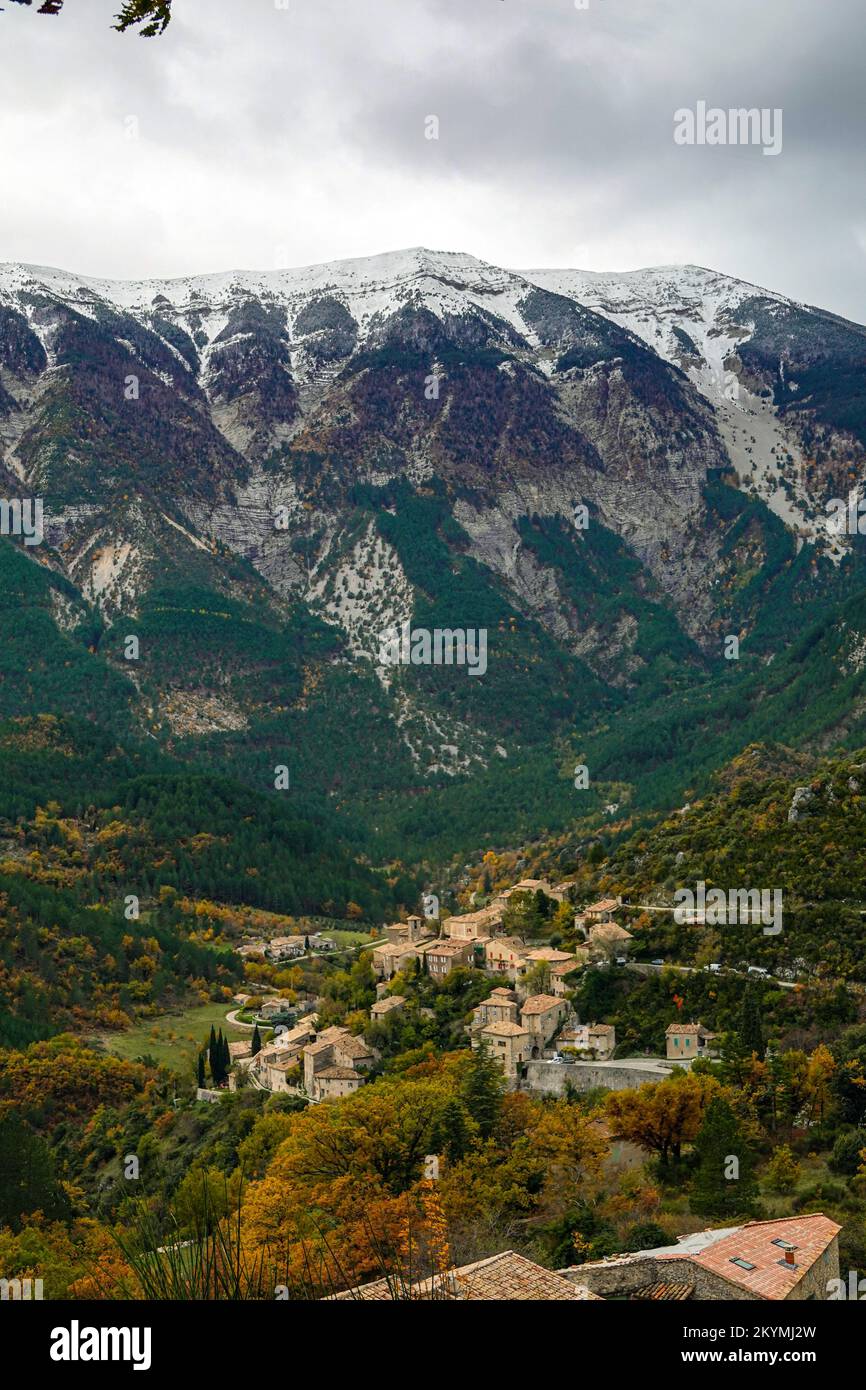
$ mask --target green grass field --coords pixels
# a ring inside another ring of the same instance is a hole
[[[374,939],[368,933],[341,929],[328,929],[321,932],[322,936],[335,942],[340,949],[354,946],[367,944]]]
[[[211,1025],[218,1031],[221,1027],[231,1042],[251,1037],[251,1030],[232,1026],[226,1023],[226,1014],[236,1006],[229,1003],[212,1003],[206,1005],[179,1011],[151,1019],[124,1033],[100,1034],[100,1041],[107,1050],[128,1060],[147,1055],[152,1057],[160,1064],[187,1077],[193,1074],[198,1047],[208,1039]]]

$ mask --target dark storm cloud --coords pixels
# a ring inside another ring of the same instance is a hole
[[[861,176],[866,111],[861,95],[866,36],[861,0],[591,0],[585,10],[566,0],[292,0],[284,11],[271,0],[175,0],[176,18],[163,40],[144,41],[109,31],[112,0],[71,0],[62,19],[42,20],[25,11],[0,15],[0,169],[6,194],[0,233],[0,255],[125,275],[306,262],[418,243],[464,250],[511,265],[582,264],[598,270],[686,260],[711,265],[865,319],[866,197]],[[673,140],[674,111],[702,101],[711,106],[782,108],[785,140],[778,159],[754,147],[680,147]],[[439,117],[439,140],[425,140],[425,117]]]

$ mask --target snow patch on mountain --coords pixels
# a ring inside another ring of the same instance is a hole
[[[46,292],[93,316],[97,300],[137,316],[150,316],[158,299],[161,314],[168,308],[188,333],[204,332],[208,348],[226,327],[233,307],[249,297],[287,309],[290,322],[312,298],[330,296],[344,304],[360,327],[363,341],[373,324],[408,305],[422,306],[440,317],[465,313],[468,305],[494,313],[531,342],[533,335],[517,307],[528,287],[523,277],[465,254],[413,249],[298,268],[263,272],[237,271],[172,279],[121,281],[78,276],[54,268],[17,264],[0,266],[0,302],[16,302],[22,294]]]
[[[805,483],[803,454],[795,435],[780,419],[771,401],[753,394],[737,376],[737,351],[753,335],[756,325],[743,306],[756,299],[773,304],[803,306],[776,293],[702,267],[689,265],[660,267],[624,273],[604,273],[569,270],[534,270],[524,272],[526,278],[553,292],[571,297],[636,335],[665,360],[681,368],[715,411],[718,427],[742,488],[765,502],[801,539],[817,540],[838,561],[847,541],[817,531],[810,519],[815,507]]]

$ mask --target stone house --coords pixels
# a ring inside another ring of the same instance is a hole
[[[292,1007],[288,1000],[280,997],[271,997],[263,1001],[258,1008],[258,1017],[266,1021],[290,1013],[292,1009]]]
[[[470,1026],[470,1032],[476,1031],[491,1023],[498,1022],[507,1022],[516,1023],[519,1019],[519,1006],[513,992],[504,988],[495,988],[487,999],[481,1002],[473,1011],[473,1020]]]
[[[386,939],[393,944],[416,944],[431,937],[432,933],[429,924],[423,918],[415,913],[407,917],[406,923],[396,923],[384,928]]]
[[[316,1015],[291,1028],[278,1024],[273,1037],[261,1051],[259,1055],[271,1051],[281,1056],[291,1053],[294,1057],[299,1057],[305,1046],[315,1041],[317,1036],[315,1030],[314,1023]]]
[[[568,1011],[568,1005],[553,995],[531,995],[523,1004],[520,1011],[521,1024],[530,1035],[532,1056],[538,1056],[557,1033]]]
[[[562,999],[575,987],[576,983],[574,976],[575,971],[580,968],[583,963],[578,955],[572,955],[567,962],[552,964],[550,968],[550,991],[556,997]]]
[[[612,1058],[616,1044],[615,1025],[583,1023],[571,1026],[560,1033],[556,1043],[563,1048],[572,1048],[577,1052],[593,1054],[597,1060],[605,1061]]]
[[[545,947],[535,948],[529,951],[525,959],[525,969],[528,970],[540,964],[546,965],[552,970],[554,966],[572,963],[572,968],[576,961],[573,953],[546,946]]]
[[[555,901],[562,902],[566,896],[566,885],[555,887],[545,880],[541,879],[525,879],[499,893],[494,900],[495,904],[505,906],[514,893],[534,893],[541,891],[549,898]]]
[[[254,941],[252,942],[246,942],[234,948],[235,952],[245,960],[256,957],[265,958],[266,944],[264,941]]]
[[[530,1059],[532,1048],[531,1034],[521,1024],[502,1021],[485,1025],[472,1035],[472,1048],[485,1047],[491,1057],[495,1058],[503,1070],[506,1078],[511,1084],[517,1081],[519,1066]]]
[[[530,949],[517,938],[503,937],[487,941],[484,946],[485,967],[488,972],[497,975],[504,975],[515,981],[523,971],[525,959]]]
[[[290,936],[276,937],[268,941],[265,947],[265,954],[267,958],[273,961],[296,958],[303,956],[305,952],[305,941],[303,936],[294,935]]]
[[[666,1056],[668,1060],[680,1062],[690,1061],[698,1057],[708,1055],[711,1051],[708,1044],[716,1037],[699,1022],[697,1023],[671,1023],[666,1030]]]
[[[292,1028],[277,1032],[252,1060],[250,1068],[261,1085],[270,1090],[284,1091],[293,1089],[286,1081],[286,1074],[301,1065],[302,1054],[305,1046],[314,1042],[317,1037],[311,1019]]]
[[[675,1245],[611,1257],[601,1261],[576,1266],[560,1272],[605,1298],[644,1300],[676,1299],[754,1301],[827,1300],[831,1281],[839,1278],[838,1238],[841,1227],[819,1212],[699,1232],[681,1237]]]
[[[310,946],[312,950],[327,952],[332,952],[337,950],[337,943],[320,932],[316,932],[309,935]]]
[[[397,995],[392,995],[377,1000],[371,1007],[370,1016],[372,1021],[380,1021],[403,1010],[407,1002],[405,997]]]
[[[443,924],[444,934],[453,940],[475,941],[486,940],[502,927],[503,910],[501,906],[491,905],[473,912],[446,918]]]
[[[314,1042],[303,1049],[304,1085],[311,1100],[317,1101],[348,1093],[364,1083],[363,1073],[378,1059],[379,1054],[360,1037],[354,1036],[346,1028],[330,1027],[319,1034]],[[357,1074],[357,1081],[351,1084],[349,1077],[332,1075],[322,1078],[321,1073],[335,1070],[350,1071]]]
[[[591,904],[583,909],[578,915],[582,920],[586,927],[605,920],[620,906],[620,898],[607,897]]]
[[[269,1050],[264,1056],[260,1053],[256,1060],[255,1073],[262,1086],[273,1092],[295,1093],[300,1079],[301,1058],[299,1053],[286,1052],[281,1054],[273,1050]]]
[[[391,979],[394,975],[412,965],[418,958],[418,949],[416,945],[407,941],[395,942],[388,941],[373,948],[370,954],[370,963],[374,973],[378,979],[386,980]]]
[[[455,968],[471,964],[474,956],[474,944],[470,941],[439,939],[419,946],[418,953],[425,960],[428,974],[434,979],[443,979]]]
[[[538,1265],[513,1251],[506,1251],[462,1267],[454,1268],[415,1283],[406,1292],[413,1301],[599,1301],[599,1297],[572,1280]],[[396,1290],[394,1280],[382,1279],[329,1297],[327,1301],[394,1301]]]
[[[591,924],[588,928],[588,942],[591,955],[596,956],[614,957],[620,955],[627,956],[634,937],[629,931],[613,921],[604,921],[597,924]]]
[[[312,1100],[319,1101],[342,1098],[355,1092],[364,1082],[364,1077],[352,1068],[334,1065],[323,1069],[316,1073],[313,1082],[313,1089],[310,1094]]]

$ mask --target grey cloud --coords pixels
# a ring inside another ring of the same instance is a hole
[[[175,0],[176,18],[163,40],[147,41],[110,32],[111,0],[83,0],[59,20],[42,20],[26,12],[0,14],[0,138],[0,168],[7,204],[0,226],[0,257],[49,261],[96,273],[155,274],[270,262],[276,240],[297,263],[420,243],[462,249],[508,264],[573,263],[578,248],[598,270],[677,260],[699,261],[865,319],[866,195],[860,175],[866,114],[861,96],[866,37],[858,0],[591,0],[585,11],[558,0],[295,0],[287,13],[268,0]],[[681,148],[672,142],[673,112],[700,99],[719,106],[766,106],[784,109],[784,154],[774,161],[752,148]],[[119,126],[130,113],[141,121],[140,143],[124,147]],[[430,113],[441,117],[440,140],[424,141],[423,120]]]

